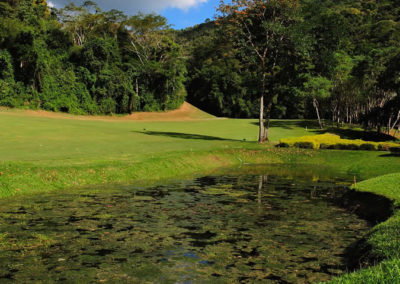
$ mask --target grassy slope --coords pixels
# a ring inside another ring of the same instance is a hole
[[[363,269],[354,273],[348,274],[332,281],[334,283],[395,283],[400,283],[400,210],[396,210],[394,215],[388,220],[374,227],[368,236],[367,243],[372,249],[370,253],[375,257],[383,260],[380,264],[372,268],[367,269]],[[400,173],[394,173],[366,180],[358,184],[356,188],[361,191],[372,192],[385,196],[395,201],[395,206],[399,209],[400,201]],[[400,163],[399,159],[396,163]]]
[[[400,159],[381,152],[349,151],[314,151],[295,149],[276,149],[269,145],[260,146],[255,143],[257,136],[256,120],[211,119],[186,121],[137,121],[105,119],[84,119],[63,115],[50,118],[21,111],[0,110],[0,198],[16,194],[26,194],[57,189],[70,190],[77,186],[107,183],[130,183],[145,180],[152,182],[159,179],[190,175],[199,172],[206,172],[220,167],[238,165],[243,162],[258,163],[298,163],[318,165],[325,165],[343,173],[357,176],[357,180],[378,177],[358,184],[359,189],[376,192],[395,199],[400,199],[400,195],[397,191],[400,177],[395,175],[379,178],[383,174],[400,172]],[[375,282],[379,279],[387,283],[394,283],[393,279],[399,282],[399,258],[397,253],[394,259],[384,262],[380,266],[344,276],[334,281],[342,283]],[[376,254],[385,257],[399,251],[398,241],[388,242],[394,234],[400,235],[397,215],[374,229],[369,240]],[[284,137],[308,135],[317,131],[314,123],[307,121],[281,121],[277,120],[272,122],[271,137],[274,142]]]

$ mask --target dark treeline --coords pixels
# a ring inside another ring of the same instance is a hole
[[[138,15],[129,17],[116,10],[104,12],[93,2],[85,2],[81,7],[71,4],[60,10],[50,9],[44,0],[0,0],[0,105],[12,107],[40,108],[48,110],[93,114],[128,113],[141,110],[163,110],[177,108],[185,99],[213,114],[231,117],[259,117],[260,113],[266,129],[270,118],[326,118],[338,123],[363,123],[366,127],[391,130],[398,124],[400,117],[400,2],[396,0],[360,0],[264,0],[232,1],[219,7],[220,18],[182,31],[173,31],[163,17],[155,15]]]
[[[139,15],[128,17],[115,9],[104,13],[94,2],[86,2],[80,7],[71,4],[60,10],[50,9],[44,0],[0,0],[0,105],[12,107],[27,107],[66,112],[92,114],[128,113],[139,110],[159,110],[174,109],[182,104],[186,95],[184,85],[185,66],[180,46],[175,43],[173,33],[162,17],[154,15]]]

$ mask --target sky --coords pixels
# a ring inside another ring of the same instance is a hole
[[[180,29],[202,23],[208,18],[213,19],[216,7],[219,5],[219,0],[100,0],[94,1],[99,4],[100,8],[106,11],[112,9],[122,10],[126,15],[132,15],[138,13],[139,11],[145,13],[155,13],[160,14],[167,18],[172,27],[176,29]],[[70,0],[48,0],[48,4],[57,8],[61,8],[72,1]],[[71,0],[77,4],[81,4],[83,0]]]

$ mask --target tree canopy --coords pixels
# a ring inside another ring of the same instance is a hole
[[[186,93],[183,83],[186,70],[181,47],[175,42],[173,31],[167,26],[164,18],[154,15],[138,15],[129,17],[116,10],[104,12],[94,2],[86,1],[80,6],[70,4],[59,10],[49,8],[45,1],[36,0],[2,1],[0,3],[0,12],[2,16],[0,20],[0,81],[1,87],[0,104],[12,107],[28,107],[56,111],[63,111],[72,113],[93,114],[129,113],[133,111],[144,110],[156,111],[176,108],[184,101]]]

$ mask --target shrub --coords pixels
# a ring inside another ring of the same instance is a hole
[[[296,142],[295,144],[294,142],[294,147],[306,149],[317,149],[317,145],[313,142]]]
[[[358,145],[354,143],[337,143],[339,144],[335,144],[333,148],[335,149],[344,150],[358,150],[360,149],[359,145]]]
[[[322,135],[308,136],[280,139],[280,147],[294,147],[312,149],[327,149],[350,150],[375,150],[388,151],[390,147],[400,147],[400,145],[392,142],[380,142],[380,143],[365,141],[358,139],[359,140],[342,139],[337,135],[327,133]]]
[[[360,145],[360,150],[365,150],[370,151],[377,150],[377,146],[375,144],[369,143],[365,143]]]
[[[360,146],[356,144],[347,144],[347,150],[360,150]]]
[[[321,143],[320,145],[320,149],[330,149],[331,145],[325,143]]]
[[[282,143],[278,144],[278,147],[284,148],[288,148],[291,146],[287,143],[281,142]]]
[[[388,144],[380,143],[378,146],[378,150],[381,151],[389,151],[390,146]]]
[[[333,149],[341,150],[345,150],[346,146],[344,145],[346,144],[338,143],[334,145],[333,144]]]

